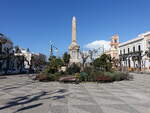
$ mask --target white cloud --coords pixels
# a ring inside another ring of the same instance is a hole
[[[90,43],[89,42],[86,46],[85,44],[85,48],[92,49],[97,49],[101,47],[104,47],[104,50],[109,50],[110,48],[110,41],[102,40],[98,40],[94,41]]]

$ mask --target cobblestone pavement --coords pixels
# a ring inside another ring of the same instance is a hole
[[[5,79],[0,79],[0,113],[150,113],[150,75],[138,74],[134,74],[134,81],[125,81],[110,83],[103,84],[89,83],[82,83],[77,85],[75,84],[66,84],[55,82],[49,82],[41,83],[43,82],[32,81],[28,75],[20,75],[10,76]]]

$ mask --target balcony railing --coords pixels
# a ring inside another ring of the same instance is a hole
[[[121,60],[125,61],[126,59],[131,57],[137,59],[141,59],[142,55],[142,52],[144,51],[134,51],[136,52],[131,52],[123,54],[121,54],[119,55],[120,59]]]

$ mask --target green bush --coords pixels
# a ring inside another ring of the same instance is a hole
[[[88,74],[89,76],[90,74],[93,70],[93,68],[91,67],[85,67],[84,70],[84,72]]]
[[[109,77],[113,80],[111,81],[118,81],[125,80],[129,80],[127,79],[131,76],[127,73],[119,72],[105,72],[104,75]]]
[[[75,76],[78,81],[80,81],[80,73],[75,73]]]
[[[53,74],[49,73],[42,73],[37,75],[36,78],[37,80],[42,81],[55,81],[59,80],[59,78],[63,75],[59,72],[57,72]]]
[[[56,74],[49,74],[48,77],[48,81],[55,81],[56,76],[54,75]]]
[[[111,72],[104,72],[104,76],[107,76],[111,78],[113,82],[114,80],[115,82],[115,74]]]
[[[66,70],[68,74],[70,74],[79,73],[80,71],[80,67],[76,64],[74,63]]]
[[[42,81],[47,81],[48,79],[48,75],[46,74],[40,73],[42,74],[38,74],[36,77],[37,80]]]
[[[58,81],[61,76],[62,76],[60,72],[57,72],[53,74],[48,74],[48,81]]]
[[[88,74],[85,72],[81,72],[80,75],[80,81],[88,81]]]
[[[55,68],[50,66],[46,66],[46,67],[43,71],[42,73],[47,74],[52,73],[53,74],[57,72],[58,70]]]
[[[98,77],[105,75],[102,73],[104,72],[98,71],[92,71],[89,78],[90,81],[96,81]]]

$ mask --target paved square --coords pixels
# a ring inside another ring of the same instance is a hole
[[[5,79],[0,79],[0,113],[150,113],[150,75],[142,74],[134,74],[134,81],[123,81],[111,83],[104,84],[88,83],[82,83],[77,85],[75,84],[66,84],[55,82],[42,82],[34,81],[27,75],[21,75],[9,76]]]

